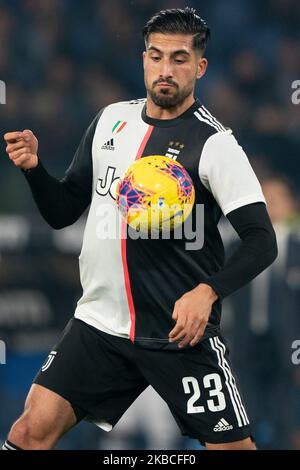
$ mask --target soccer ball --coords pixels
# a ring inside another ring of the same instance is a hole
[[[128,225],[141,232],[147,233],[151,232],[172,231],[183,223],[191,213],[195,198],[195,192],[192,180],[185,168],[178,162],[165,156],[155,155],[154,156],[142,157],[131,164],[119,180],[116,190],[116,199],[117,205],[121,213]]]

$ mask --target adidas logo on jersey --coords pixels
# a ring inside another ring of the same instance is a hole
[[[213,430],[214,432],[227,431],[233,429],[233,426],[228,423],[223,417],[216,425]]]
[[[114,151],[115,149],[114,144],[114,140],[113,138],[109,140],[101,147],[101,149],[106,150],[110,150]]]

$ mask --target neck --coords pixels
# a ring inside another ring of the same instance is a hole
[[[184,113],[187,109],[191,107],[195,101],[193,94],[187,97],[185,101],[177,106],[167,109],[162,108],[156,105],[147,93],[147,116],[151,118],[165,120],[169,119],[173,119],[179,116]]]

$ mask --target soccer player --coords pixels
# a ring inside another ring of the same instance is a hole
[[[112,104],[101,110],[87,130],[63,179],[59,181],[48,174],[38,155],[38,140],[30,130],[5,133],[9,158],[23,171],[41,214],[52,227],[60,229],[74,223],[89,205],[89,211],[80,258],[80,270],[83,294],[78,303],[75,313],[36,377],[26,400],[24,412],[12,427],[2,449],[52,449],[63,434],[83,419],[90,420],[106,431],[110,430],[140,393],[150,384],[167,403],[182,433],[197,439],[209,449],[255,449],[247,413],[230,366],[226,344],[220,332],[221,300],[250,281],[275,260],[277,253],[276,238],[266,208],[261,188],[244,152],[229,129],[219,122],[194,95],[196,81],[204,75],[208,64],[204,54],[210,29],[192,8],[162,10],[151,18],[143,29],[145,48],[143,60],[147,98]],[[187,169],[194,183],[196,198],[191,217],[195,217],[198,204],[204,207],[204,244],[197,248],[188,246],[185,234],[181,238],[101,237],[104,210],[107,216],[106,222],[115,223],[115,188],[119,177],[134,160],[150,155],[166,155],[177,160]],[[217,225],[223,212],[241,238],[241,245],[225,263],[223,246]]]

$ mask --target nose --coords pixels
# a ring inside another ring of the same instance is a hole
[[[170,62],[166,57],[165,59],[161,61],[160,79],[161,78],[167,79],[168,78],[172,78],[173,76],[172,64]]]

